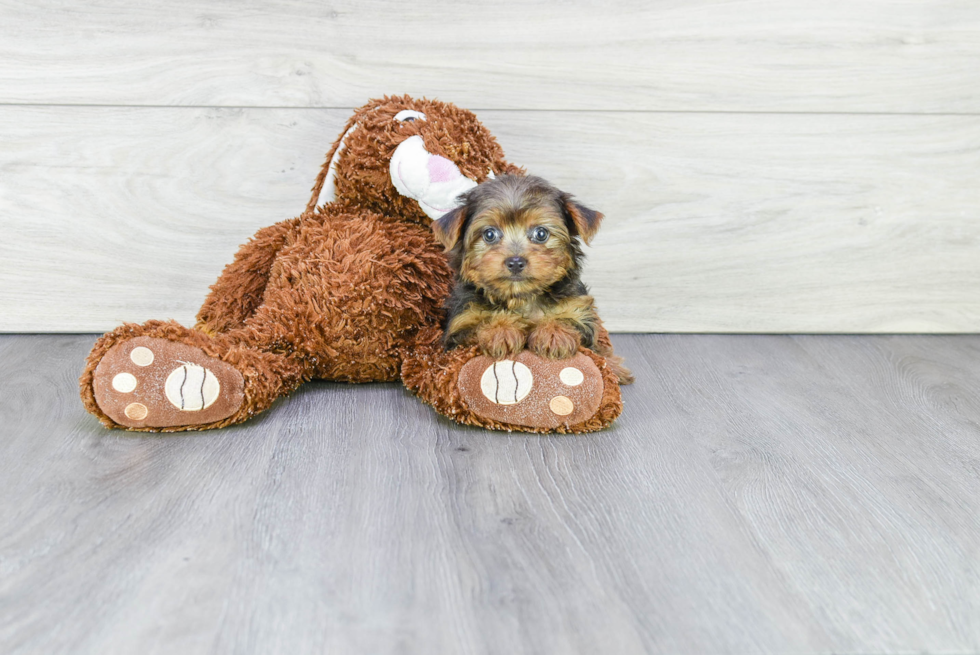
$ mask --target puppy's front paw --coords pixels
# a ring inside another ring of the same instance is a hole
[[[478,333],[478,343],[483,354],[496,360],[505,359],[508,355],[520,353],[524,348],[526,339],[523,331],[517,327],[504,325],[483,327]]]
[[[547,322],[539,325],[532,331],[528,339],[528,347],[539,356],[551,359],[566,359],[571,357],[576,353],[581,342],[580,334],[573,329],[556,322]]]

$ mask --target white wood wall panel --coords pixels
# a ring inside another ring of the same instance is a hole
[[[387,92],[436,96],[471,108],[550,109],[964,113],[980,111],[980,7],[976,0],[633,0],[613,3],[518,0],[474,1],[428,0],[400,3],[378,0],[235,2],[96,0],[79,3],[45,0],[38,2],[0,2],[0,103],[305,107],[350,107]]]
[[[498,137],[511,159],[547,177],[608,215],[589,255],[587,275],[610,329],[622,331],[875,332],[910,331],[939,332],[976,331],[980,325],[980,116],[912,116],[481,111],[479,115]],[[126,320],[173,317],[189,325],[208,288],[239,245],[261,226],[298,214],[327,147],[339,131],[350,110],[66,107],[7,107],[0,107],[0,331],[100,331]]]
[[[513,159],[575,193],[609,215],[590,255],[587,277],[613,330],[773,332],[978,331],[980,319],[980,4],[974,0],[641,0],[612,3],[499,0],[493,3],[422,0],[406,5],[374,0],[144,3],[126,0],[0,2],[0,331],[103,330],[123,321],[173,317],[189,323],[208,288],[234,252],[258,227],[299,213],[327,146],[353,107],[384,93],[436,96],[478,110]]]
[[[172,317],[190,324],[209,287],[237,249],[257,228],[301,213],[326,150],[347,119],[348,111],[47,107],[0,107],[0,125],[4,125],[0,162],[0,331],[98,331],[122,321]]]

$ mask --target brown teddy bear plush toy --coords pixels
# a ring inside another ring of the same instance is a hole
[[[192,330],[169,320],[123,325],[97,340],[80,380],[83,405],[108,427],[147,431],[209,429],[243,422],[311,378],[355,382],[403,380],[406,386],[440,412],[458,422],[499,429],[539,432],[590,432],[608,426],[622,410],[617,377],[601,354],[583,348],[568,361],[545,360],[527,350],[510,360],[494,362],[471,347],[445,350],[442,344],[443,305],[454,279],[445,254],[429,228],[432,221],[455,207],[456,196],[493,176],[524,171],[506,161],[497,141],[472,113],[450,104],[404,96],[374,100],[356,111],[328,154],[306,211],[299,217],[261,229],[239,251],[211,289]],[[599,350],[612,355],[607,333],[600,329]]]

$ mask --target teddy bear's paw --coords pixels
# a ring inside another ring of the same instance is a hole
[[[598,368],[591,358],[579,352],[570,358],[559,360],[543,358],[529,351],[524,351],[510,359],[499,361],[481,355],[467,362],[460,371],[457,384],[464,401],[472,412],[480,417],[515,426],[548,429],[571,426],[586,420],[598,412],[603,392],[603,378]]]
[[[96,368],[93,380],[93,390],[96,401],[103,412],[118,424],[132,428],[156,428],[197,426],[216,422],[235,414],[244,400],[243,376],[231,365],[209,356],[196,347],[162,338],[137,337],[116,345],[107,352]]]

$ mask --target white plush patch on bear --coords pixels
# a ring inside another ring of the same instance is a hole
[[[130,373],[124,372],[116,375],[112,380],[111,385],[117,391],[121,393],[129,393],[135,390],[138,384],[137,378]]]
[[[453,162],[443,157],[429,153],[425,148],[422,136],[416,135],[407,139],[398,145],[390,161],[390,175],[394,186],[401,195],[414,199],[427,216],[435,220],[447,213],[458,205],[457,199],[459,195],[476,186],[477,182],[464,176]]]
[[[130,354],[130,358],[133,363],[139,366],[144,367],[149,366],[154,361],[154,353],[148,348],[140,346],[133,349]]]
[[[348,135],[359,126],[355,124],[344,133],[339,144],[330,161],[327,174],[322,187],[316,205],[322,205],[334,201],[336,192],[336,166],[341,154],[344,150],[346,146],[346,140]]]
[[[533,376],[529,368],[522,363],[509,360],[501,360],[494,363],[486,369],[481,378],[481,391],[487,399],[497,404],[504,405],[516,404],[528,396],[533,386]]]
[[[172,405],[183,411],[199,411],[205,409],[214,403],[220,394],[220,383],[211,371],[199,365],[187,363],[171,372],[165,383],[165,395]]]
[[[581,370],[573,367],[567,367],[560,370],[559,377],[561,382],[567,386],[579,386],[584,380],[584,375]]]

